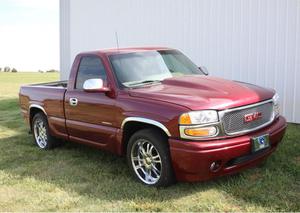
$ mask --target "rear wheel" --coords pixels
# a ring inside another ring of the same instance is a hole
[[[44,149],[49,149],[53,148],[56,144],[55,138],[52,137],[49,132],[49,127],[48,123],[47,118],[43,113],[39,113],[35,114],[32,120],[32,125],[33,135],[35,142],[39,148]]]
[[[145,129],[137,132],[130,138],[127,148],[127,160],[131,171],[136,178],[141,182],[147,185],[156,186],[168,186],[174,182],[174,178],[172,166],[170,158],[169,149],[167,143],[167,138],[158,131],[154,129]]]

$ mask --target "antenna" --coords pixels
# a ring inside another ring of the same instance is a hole
[[[117,31],[115,31],[116,43],[118,51],[119,51],[119,42],[118,35]]]

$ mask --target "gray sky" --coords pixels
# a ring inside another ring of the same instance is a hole
[[[59,69],[59,0],[0,0],[0,67],[8,66],[13,67],[19,70],[28,71],[55,69]]]

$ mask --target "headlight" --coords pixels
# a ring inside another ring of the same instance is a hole
[[[214,110],[204,110],[202,111],[193,111],[186,113],[182,114],[179,119],[179,124],[184,125],[196,125],[205,124],[209,123],[218,122],[218,113]]]
[[[277,93],[273,96],[272,100],[273,98],[274,110],[275,117],[279,116],[280,112],[279,96]]]
[[[279,104],[279,97],[278,93],[275,93],[275,94],[272,99],[273,99],[274,105]]]

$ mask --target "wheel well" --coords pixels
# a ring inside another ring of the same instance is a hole
[[[168,135],[160,128],[154,125],[141,122],[135,121],[130,121],[126,123],[123,128],[122,146],[123,154],[126,154],[127,146],[128,143],[131,136],[136,132],[143,129],[150,129],[148,128],[154,129],[158,131],[167,138],[168,138]]]
[[[32,131],[32,120],[35,114],[36,115],[38,113],[43,113],[45,116],[45,113],[43,112],[44,111],[36,107],[31,107],[33,108],[30,108],[29,123],[30,121],[30,128]]]

